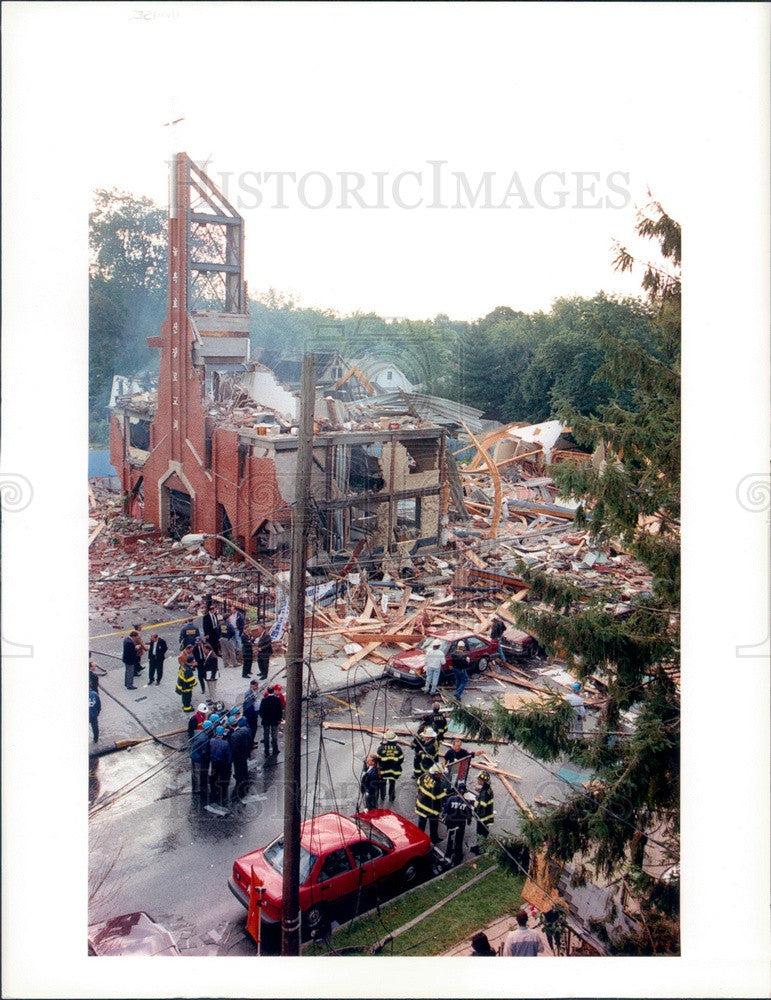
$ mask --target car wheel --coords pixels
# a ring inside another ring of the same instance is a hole
[[[305,912],[304,917],[305,924],[307,929],[310,934],[315,936],[321,933],[325,928],[328,922],[326,910],[322,903],[312,906]]]
[[[412,861],[404,866],[400,873],[400,880],[406,887],[410,888],[416,884],[420,875],[420,867],[416,861]]]
[[[489,660],[485,657],[481,657],[477,663],[477,668],[478,672],[482,673],[486,672],[489,666]]]

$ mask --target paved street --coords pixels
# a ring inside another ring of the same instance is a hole
[[[254,955],[255,943],[244,933],[245,912],[227,888],[233,859],[268,842],[281,832],[283,823],[283,753],[266,760],[260,744],[254,750],[250,768],[252,786],[245,802],[233,806],[225,818],[195,809],[190,792],[190,768],[187,755],[150,742],[92,759],[89,787],[90,806],[91,920],[142,909],[171,930],[184,953],[194,955]],[[380,671],[372,666],[344,673],[335,659],[313,658],[313,689],[330,691],[349,683],[351,688],[307,700],[303,734],[306,750],[303,775],[305,813],[336,809],[345,814],[356,810],[361,765],[366,753],[380,742],[363,733],[329,729],[321,730],[321,721],[360,725],[410,725],[416,711],[431,708],[428,696],[379,677]],[[170,653],[161,686],[124,689],[122,663],[103,654],[120,654],[121,636],[92,640],[96,660],[109,671],[101,681],[103,709],[100,719],[100,748],[122,739],[146,736],[139,724],[107,694],[113,694],[154,733],[166,733],[186,725],[179,698],[174,692],[178,624],[158,629],[169,641]],[[500,767],[523,777],[516,787],[526,800],[561,797],[563,786],[538,765],[507,745],[495,757]],[[405,773],[397,786],[395,810],[414,820],[415,783],[410,779],[412,754],[406,747]],[[516,830],[518,808],[496,781],[496,831]],[[248,683],[237,669],[221,670],[220,688],[224,702],[240,703]],[[475,679],[468,687],[463,702],[484,704],[499,687],[491,680]],[[273,657],[270,675],[279,680],[284,670],[283,657]],[[181,735],[166,738],[170,745],[184,748],[186,739]],[[156,621],[169,619],[169,613],[158,608]],[[314,654],[324,653],[320,643],[313,643]],[[146,670],[136,682],[145,685]]]

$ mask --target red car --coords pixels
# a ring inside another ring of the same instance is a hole
[[[305,822],[301,827],[300,872],[300,907],[307,930],[313,931],[325,924],[333,910],[344,904],[359,900],[362,891],[374,889],[387,880],[397,877],[405,888],[416,882],[431,851],[430,837],[412,823],[391,810],[373,809],[358,813],[351,818],[332,812],[323,814]],[[238,858],[233,865],[233,875],[228,884],[235,897],[248,909],[251,871],[262,881],[264,888],[262,904],[262,920],[270,924],[282,919],[282,885],[284,854],[283,836],[279,836],[269,846]]]
[[[471,664],[470,673],[486,671],[493,656],[497,655],[497,642],[467,630],[446,628],[442,629],[428,629],[426,636],[418,645],[395,655],[384,668],[386,674],[410,685],[421,686],[425,685],[425,654],[436,639],[440,640],[445,659],[440,677],[440,683],[449,683],[454,680],[450,654],[456,649],[458,642],[462,640],[466,646],[465,652]]]

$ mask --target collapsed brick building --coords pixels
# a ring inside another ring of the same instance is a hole
[[[171,168],[168,232],[169,287],[167,312],[159,336],[148,338],[148,346],[160,348],[160,368],[156,386],[141,390],[131,379],[124,380],[127,391],[114,396],[110,427],[110,461],[119,474],[127,508],[175,538],[190,532],[227,536],[251,555],[279,555],[287,548],[296,475],[298,395],[272,371],[251,358],[244,264],[244,224],[241,216],[200,168],[184,153],[176,155]],[[316,546],[330,555],[367,550],[373,557],[406,545],[411,550],[441,543],[449,500],[445,428],[428,423],[409,409],[366,407],[366,392],[355,392],[355,406],[350,405],[350,372],[316,392],[312,484]],[[216,555],[221,543],[209,538],[207,548]]]

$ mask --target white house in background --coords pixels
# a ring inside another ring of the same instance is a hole
[[[384,392],[402,390],[410,393],[414,392],[416,387],[396,364],[390,361],[383,361],[369,358],[365,358],[357,362],[353,362],[361,371],[377,390]]]

